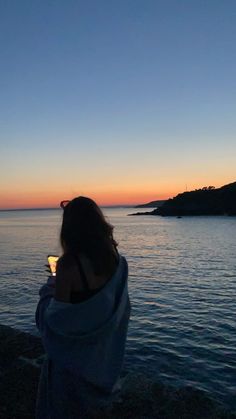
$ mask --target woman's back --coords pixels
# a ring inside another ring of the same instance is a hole
[[[56,293],[55,298],[59,301],[74,303],[84,301],[97,293],[113,276],[118,266],[119,258],[117,251],[114,250],[114,259],[112,264],[111,264],[109,272],[105,271],[98,274],[95,273],[90,259],[85,254],[79,254],[72,257],[71,255],[64,255],[60,260],[58,264],[57,270]],[[70,292],[68,289],[69,286]]]
[[[77,266],[78,270],[77,274],[74,279],[73,289],[70,295],[70,302],[75,303],[84,301],[91,297],[101,290],[104,285],[111,279],[115,272],[117,268],[119,259],[117,253],[114,254],[114,263],[110,272],[111,273],[102,273],[99,275],[95,275],[92,264],[88,257],[82,254],[77,256],[76,261]]]

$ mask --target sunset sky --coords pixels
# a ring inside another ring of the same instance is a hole
[[[1,53],[0,82],[0,208],[55,207],[61,200],[80,195],[92,197],[101,205],[138,203],[171,197],[180,192],[208,185],[221,186],[236,180],[236,0],[82,0],[2,1],[0,3],[0,49]]]

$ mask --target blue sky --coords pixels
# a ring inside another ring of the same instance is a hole
[[[0,208],[9,200],[10,205],[26,205],[31,198],[40,205],[56,192],[69,195],[80,194],[94,195],[98,201],[108,203],[120,200],[126,203],[144,198],[157,198],[181,192],[187,182],[190,189],[207,184],[219,185],[235,180],[236,132],[236,2],[212,0],[184,1],[180,0],[72,1],[13,1],[0,1],[1,45],[1,85],[0,106],[1,138],[0,177]]]

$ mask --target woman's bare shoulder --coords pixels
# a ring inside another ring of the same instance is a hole
[[[78,291],[82,290],[82,284],[79,270],[74,257],[68,254],[64,254],[58,261],[57,265],[56,278],[56,287],[55,298],[60,301],[70,302],[70,295],[74,290]]]

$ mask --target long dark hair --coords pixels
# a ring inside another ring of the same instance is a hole
[[[69,253],[78,256],[78,253],[82,253],[88,257],[92,265],[95,275],[110,274],[114,267],[115,255],[117,244],[113,237],[113,226],[107,222],[101,210],[98,206],[92,199],[80,196],[72,200],[64,207],[63,218],[60,236],[61,245],[64,253]]]

